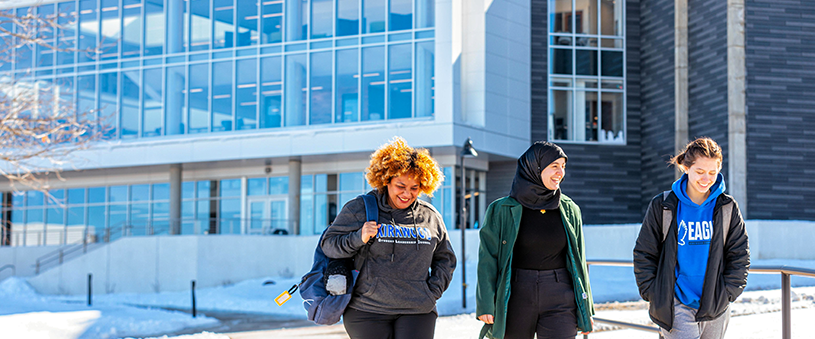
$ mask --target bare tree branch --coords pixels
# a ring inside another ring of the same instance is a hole
[[[95,141],[103,140],[110,130],[106,125],[106,120],[95,107],[77,107],[71,86],[47,80],[37,80],[32,77],[30,68],[26,74],[14,73],[0,74],[0,176],[7,178],[16,191],[16,184],[21,184],[29,188],[47,192],[49,187],[47,179],[53,175],[61,180],[59,173],[76,159],[74,152],[88,148]],[[84,52],[97,55],[101,52],[97,49],[80,50],[75,48],[76,36],[75,13],[58,13],[42,16],[35,15],[35,6],[25,12],[12,10],[0,10],[0,65],[11,62],[11,58],[22,48],[29,48],[33,51],[38,46],[52,51],[73,52]],[[73,33],[73,43],[57,47],[56,38],[66,31]]]

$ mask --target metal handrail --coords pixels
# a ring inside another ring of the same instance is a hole
[[[782,281],[782,309],[782,339],[791,339],[791,287],[790,276],[795,275],[810,277],[815,278],[815,269],[811,269],[784,265],[761,265],[749,267],[748,272],[752,273],[767,274],[781,273]],[[659,328],[651,326],[593,317],[594,321],[655,333],[659,333]],[[586,260],[588,266],[594,265],[599,266],[614,266],[633,267],[633,261],[628,260],[606,259],[601,259],[597,260]],[[583,336],[588,339],[588,334]]]
[[[1,267],[0,268],[0,272],[1,272],[6,269],[9,269],[9,267],[12,271],[12,276],[15,276],[16,274],[16,269],[14,265],[12,264],[8,264]]]

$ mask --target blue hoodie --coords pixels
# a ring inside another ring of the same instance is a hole
[[[678,243],[677,252],[675,296],[683,305],[698,309],[703,287],[713,229],[713,214],[716,198],[726,190],[723,176],[720,172],[716,181],[711,187],[709,196],[700,206],[693,202],[687,195],[688,178],[687,173],[673,183],[672,188],[680,202],[677,208],[677,239]]]

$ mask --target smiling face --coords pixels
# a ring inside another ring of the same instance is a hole
[[[387,186],[388,198],[388,202],[391,207],[398,209],[403,209],[408,207],[417,199],[420,192],[420,187],[419,182],[412,177],[406,174],[391,179]]]
[[[541,178],[546,188],[554,191],[558,189],[561,182],[565,174],[566,158],[560,158],[549,164],[541,173]]]
[[[716,182],[719,173],[721,169],[721,163],[718,159],[707,157],[698,157],[694,163],[688,168],[683,168],[685,173],[688,175],[688,182],[686,190],[687,194],[692,197],[694,196],[705,197],[709,194],[710,187]]]

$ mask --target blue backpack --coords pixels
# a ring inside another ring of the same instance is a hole
[[[323,231],[316,248],[312,268],[310,272],[303,276],[300,285],[300,294],[304,302],[304,306],[308,313],[308,319],[320,325],[330,325],[339,322],[342,315],[352,296],[353,287],[356,282],[359,272],[352,269],[351,273],[353,277],[345,294],[339,295],[332,295],[326,290],[325,277],[329,265],[339,260],[346,261],[345,266],[353,267],[353,259],[336,259],[328,258],[321,249],[321,243],[326,231]],[[361,196],[365,204],[367,221],[378,221],[378,209],[375,196],[364,194]],[[365,256],[363,254],[363,260],[361,268],[364,264]],[[367,248],[367,243],[363,249]]]

